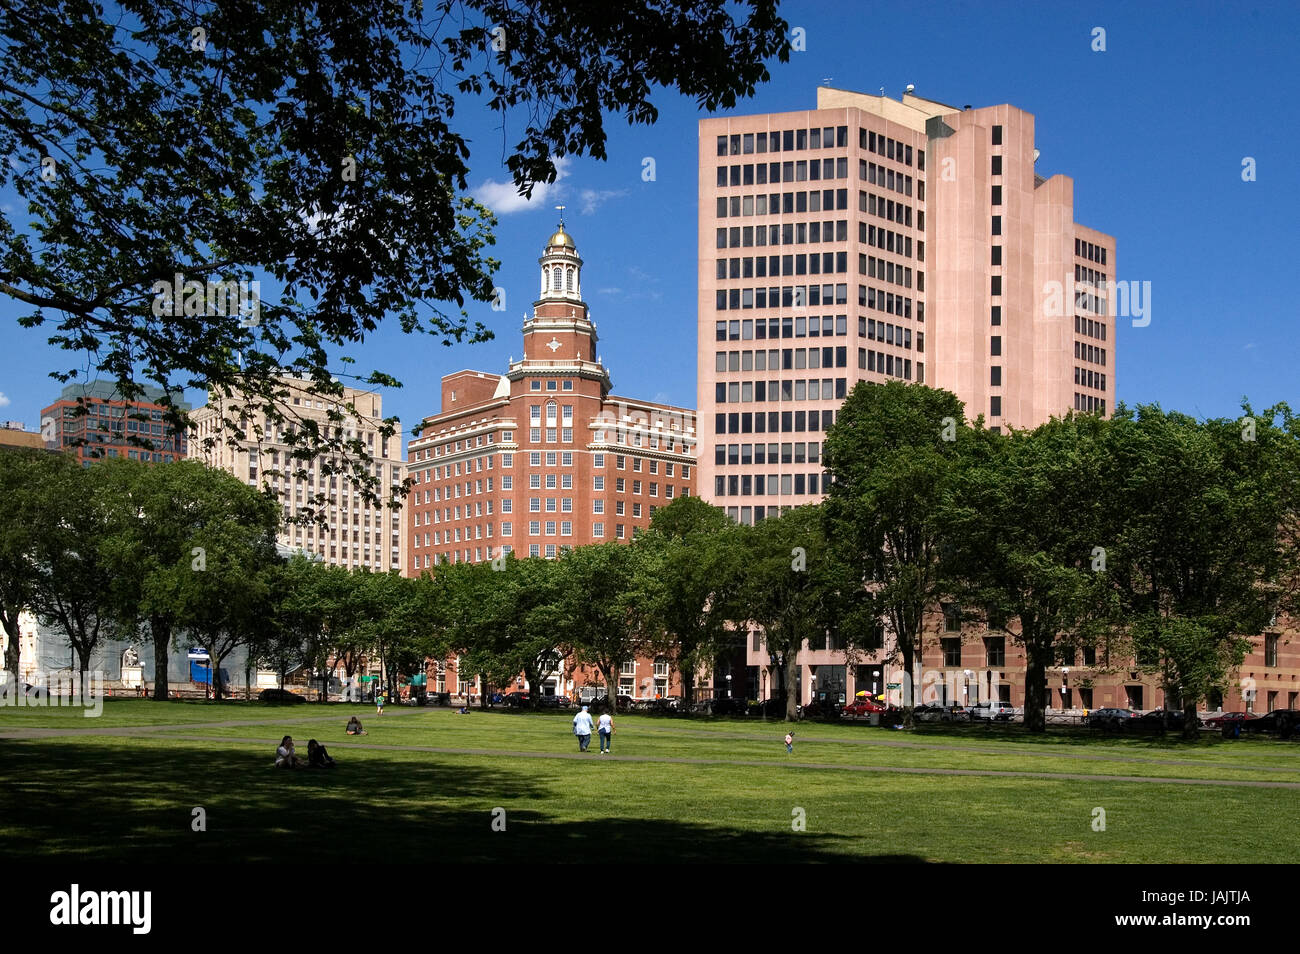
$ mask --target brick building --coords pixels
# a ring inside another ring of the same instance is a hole
[[[66,385],[57,401],[41,411],[41,435],[46,446],[74,453],[83,466],[96,458],[119,457],[155,463],[183,459],[187,456],[187,439],[184,433],[174,431],[164,422],[165,407],[160,403],[165,394],[159,389],[144,385],[142,398],[130,401],[124,400],[113,383],[100,381]],[[186,402],[175,400],[173,406],[187,412],[191,406]]]
[[[413,480],[407,507],[406,572],[413,577],[447,562],[483,562],[503,553],[553,558],[565,548],[632,538],[636,530],[647,527],[656,509],[696,492],[695,458],[697,440],[693,410],[611,394],[611,377],[598,356],[596,327],[581,294],[583,261],[562,222],[546,244],[540,260],[540,295],[523,324],[523,354],[503,375],[466,369],[442,377],[440,412],[423,420],[417,437],[408,443],[408,474]],[[641,660],[628,663],[623,682],[632,695],[667,694],[667,663]],[[549,680],[547,688],[562,695],[596,677],[567,671]],[[429,682],[442,680],[448,692],[464,691],[450,663]]]

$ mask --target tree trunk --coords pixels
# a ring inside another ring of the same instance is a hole
[[[798,721],[798,707],[802,688],[796,683],[798,663],[798,652],[787,652],[785,660],[784,673],[784,679],[786,690],[786,721]]]
[[[251,700],[251,684],[252,662],[252,653],[251,647],[246,657],[245,675],[246,679],[245,683],[246,689],[246,701]]]
[[[1197,740],[1200,736],[1197,713],[1197,699],[1184,700],[1183,710],[1184,722],[1182,737],[1186,740]]]
[[[17,612],[13,613],[5,612],[3,616],[4,629],[7,636],[7,642],[5,650],[4,667],[9,674],[10,683],[18,686],[19,680],[20,648],[20,629],[18,624],[19,616]]]
[[[159,617],[153,617],[150,621],[155,657],[154,694],[153,698],[157,701],[165,701],[168,697],[169,684],[168,679],[168,670],[171,639],[171,630],[166,620]]]
[[[901,683],[902,687],[903,726],[908,729],[914,726],[915,689],[914,682],[914,669],[916,657],[916,646],[912,639],[904,641],[899,639],[899,648],[902,659],[903,674]]]
[[[77,651],[79,663],[79,697],[83,705],[88,696],[87,687],[87,680],[91,653],[89,649],[83,651],[79,645]]]
[[[602,670],[602,674],[605,678],[607,695],[607,704],[610,708],[611,714],[617,714],[617,677],[612,666],[609,670]]]
[[[488,703],[490,696],[490,688],[486,678],[486,674],[480,672],[479,679],[481,689],[479,701],[479,706],[482,711],[488,710]]]
[[[1035,640],[1025,640],[1026,662],[1024,724],[1027,731],[1038,733],[1045,732],[1046,659],[1050,649],[1050,643],[1046,648]]]

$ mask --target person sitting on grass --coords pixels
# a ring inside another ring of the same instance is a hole
[[[292,737],[286,734],[277,750],[275,762],[275,767],[280,768],[292,769],[299,766],[299,762],[296,755]]]
[[[362,728],[361,724],[355,715],[350,718],[346,728],[346,735],[364,735],[368,734]]]
[[[328,754],[325,747],[313,739],[309,740],[308,757],[308,765],[312,768],[331,768],[335,767],[335,762]]]

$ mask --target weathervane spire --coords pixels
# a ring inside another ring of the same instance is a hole
[[[555,208],[560,212],[559,227],[562,231],[564,227],[563,213],[566,206],[562,204],[560,205],[556,205]]]

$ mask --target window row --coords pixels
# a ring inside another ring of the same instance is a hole
[[[868,308],[911,319],[913,300],[908,297],[878,290],[869,286],[860,286],[859,290],[860,298],[860,304]],[[918,310],[918,317],[923,321],[923,311]]]
[[[821,456],[821,442],[794,442],[793,443],[723,444],[715,444],[715,464],[719,466],[763,464],[819,463]]]
[[[547,378],[545,384],[545,391],[557,391],[557,381],[553,378]],[[532,379],[530,382],[530,390],[535,391],[540,391],[543,389],[542,384],[542,379]],[[569,379],[562,380],[562,391],[573,391],[573,381]],[[503,437],[503,441],[509,439]]]
[[[1089,242],[1075,238],[1075,256],[1106,266],[1107,262],[1107,249]]]
[[[905,380],[912,381],[912,359],[868,349],[859,349],[859,368],[872,372]],[[917,362],[917,383],[924,383],[923,363]]]
[[[780,225],[741,226],[737,242],[736,227],[725,230],[719,228],[717,238],[719,248],[736,247],[753,247],[812,244],[824,242],[846,242],[848,234],[848,220],[827,220],[823,222],[791,223]]]
[[[715,496],[769,496],[788,495],[799,496],[820,494],[823,488],[828,488],[830,481],[829,474],[813,473],[812,474],[722,475],[715,476]]]
[[[731,403],[778,402],[813,400],[834,400],[839,390],[830,378],[820,379],[797,379],[793,380],[719,383],[715,384],[715,404]]]
[[[721,187],[730,187],[841,179],[848,179],[848,159],[844,157],[805,160],[723,166],[716,166],[716,186]]]
[[[913,166],[913,147],[873,131],[860,129],[859,146],[871,152],[902,163],[908,166]],[[916,150],[916,165],[919,170],[924,171],[925,167],[925,155],[924,150]]]
[[[815,432],[828,430],[833,423],[835,410],[805,411],[723,413],[715,414],[715,434],[722,434]],[[841,378],[836,380],[838,397],[845,397],[845,379]]]
[[[1103,322],[1075,315],[1075,332],[1104,341],[1107,340],[1107,325]]]
[[[912,238],[877,226],[859,223],[859,242],[867,245],[910,258],[913,257],[913,243]],[[918,241],[917,246],[918,255],[916,256],[919,261],[924,261],[924,241]]]
[[[847,190],[826,190],[822,192],[773,193],[769,195],[741,196],[718,200],[720,213],[725,202],[732,208],[731,216],[794,214],[847,210]],[[739,247],[741,234],[735,226],[729,230],[720,228],[716,231],[716,248]],[[756,232],[752,244],[764,245],[764,237]],[[825,241],[830,241],[829,225],[824,225],[822,230]],[[779,244],[776,238],[770,238],[775,233],[769,232],[767,244]],[[754,200],[753,204],[754,212],[744,211],[750,208],[750,200]]]
[[[829,347],[819,348],[780,349],[749,351],[715,352],[715,370],[719,372],[738,371],[790,370],[790,369],[846,367],[846,348],[841,346],[836,348]]]
[[[904,203],[878,196],[873,193],[859,192],[859,209],[872,215],[887,219],[905,227],[912,227],[912,207]],[[917,214],[917,226],[920,231],[924,231],[924,212],[920,210]]]
[[[1106,365],[1106,349],[1084,343],[1079,341],[1075,341],[1074,346],[1074,355],[1077,360],[1081,360],[1096,364]]]
[[[715,293],[715,310],[731,310],[759,308],[822,306],[847,304],[847,284],[821,285],[721,289]],[[718,323],[718,340],[740,340],[740,328],[735,328],[732,335],[730,325],[738,325],[739,321],[730,321],[728,325],[728,339],[721,336],[722,321]]]
[[[913,196],[913,177],[880,165],[860,159],[859,178],[871,184],[878,185],[909,197]],[[925,200],[924,179],[919,179],[917,183],[917,197],[920,202]]]
[[[716,279],[748,279],[758,277],[771,277],[847,273],[847,252],[806,253],[778,256],[764,256],[724,259],[716,259]]]
[[[1075,267],[1075,278],[1076,282],[1085,282],[1094,286],[1107,281],[1107,273],[1076,264]]]
[[[894,263],[884,259],[859,254],[859,273],[908,288],[912,287],[913,270],[909,267]],[[924,273],[918,270],[917,287],[919,291],[924,291]]]
[[[868,339],[902,347],[910,350],[912,346],[912,329],[872,319],[860,319],[860,332]],[[924,353],[924,332],[917,332],[917,353]]]
[[[795,151],[810,149],[844,147],[848,146],[848,126],[837,126],[743,134],[717,135],[717,156],[758,154]]]
[[[1077,386],[1081,386],[1099,390],[1106,390],[1106,377],[1104,373],[1085,368],[1076,367],[1074,369],[1074,382]]]
[[[553,423],[558,420],[559,406],[554,402],[548,402],[545,406],[546,420]],[[543,406],[534,404],[529,406],[530,416],[530,421],[534,423],[541,423]],[[571,422],[573,418],[574,406],[565,404],[562,409],[562,415],[564,420]]]

